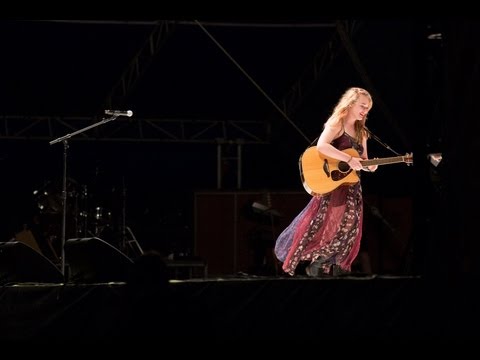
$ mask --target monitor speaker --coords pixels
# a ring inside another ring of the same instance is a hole
[[[23,242],[17,241],[6,242],[0,243],[0,284],[5,285],[13,283],[35,282],[38,283],[60,283],[64,282],[64,277],[62,273],[50,260],[34,249]]]
[[[134,262],[119,250],[108,243],[97,237],[79,238],[70,239],[65,242],[65,257],[68,268],[68,281],[76,283],[94,283],[117,282],[126,282],[132,266]]]

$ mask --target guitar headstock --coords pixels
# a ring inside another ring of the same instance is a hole
[[[403,157],[403,161],[408,165],[412,165],[413,163],[413,153],[406,153]]]

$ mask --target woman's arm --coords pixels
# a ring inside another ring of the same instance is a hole
[[[343,130],[341,126],[336,127],[330,126],[325,126],[317,142],[317,150],[323,154],[329,157],[337,159],[341,161],[345,161],[352,169],[357,170],[362,170],[361,158],[357,157],[353,157],[342,151],[335,148],[331,143],[335,139],[340,135]]]
[[[341,135],[342,128],[340,126],[336,127],[329,126],[325,126],[325,127],[320,136],[317,142],[317,150],[323,154],[329,157],[343,161],[347,162],[350,160],[351,156],[344,152],[334,147],[331,143],[332,141]]]

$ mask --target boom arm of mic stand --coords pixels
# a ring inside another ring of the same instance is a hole
[[[68,139],[74,136],[84,132],[90,129],[108,122],[116,119],[119,115],[112,115],[111,117],[105,118],[98,122],[78,130],[74,132],[53,140],[48,144],[52,145],[63,141],[64,146],[63,167],[62,197],[62,219],[61,242],[61,272],[64,277],[64,281],[66,281],[65,266],[65,253],[64,249],[66,240],[66,221],[67,199],[67,159]]]
[[[51,141],[50,142],[49,144],[52,145],[56,143],[64,141],[74,136],[84,132],[90,129],[114,120],[119,116],[117,115],[113,115],[109,118],[106,118],[96,123],[95,123],[69,134],[67,134],[61,137]]]

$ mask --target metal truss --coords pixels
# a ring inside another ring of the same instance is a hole
[[[168,21],[159,21],[155,26],[153,30],[140,50],[132,59],[118,81],[112,88],[107,96],[104,108],[110,108],[114,105],[124,105],[126,97],[127,97],[137,83],[140,77],[144,74],[166,40],[173,32],[175,28],[175,24]]]
[[[290,89],[283,97],[280,103],[282,109],[288,116],[292,115],[301,104],[305,98],[314,88],[314,87],[326,70],[334,61],[339,55],[343,47],[341,39],[340,29],[346,31],[351,38],[356,28],[354,21],[337,21],[336,26],[337,31],[333,32],[330,39],[315,55],[313,60],[305,70],[298,80],[292,85]]]
[[[191,143],[221,143],[268,144],[270,140],[270,127],[263,121],[237,120],[194,120],[182,119],[128,118],[120,117],[94,129],[98,131],[86,131],[69,140],[74,141],[99,141],[138,142],[155,142],[174,143],[178,142]],[[42,140],[49,141],[84,128],[103,119],[88,117],[30,116],[1,116],[0,121],[0,139],[21,140]]]

